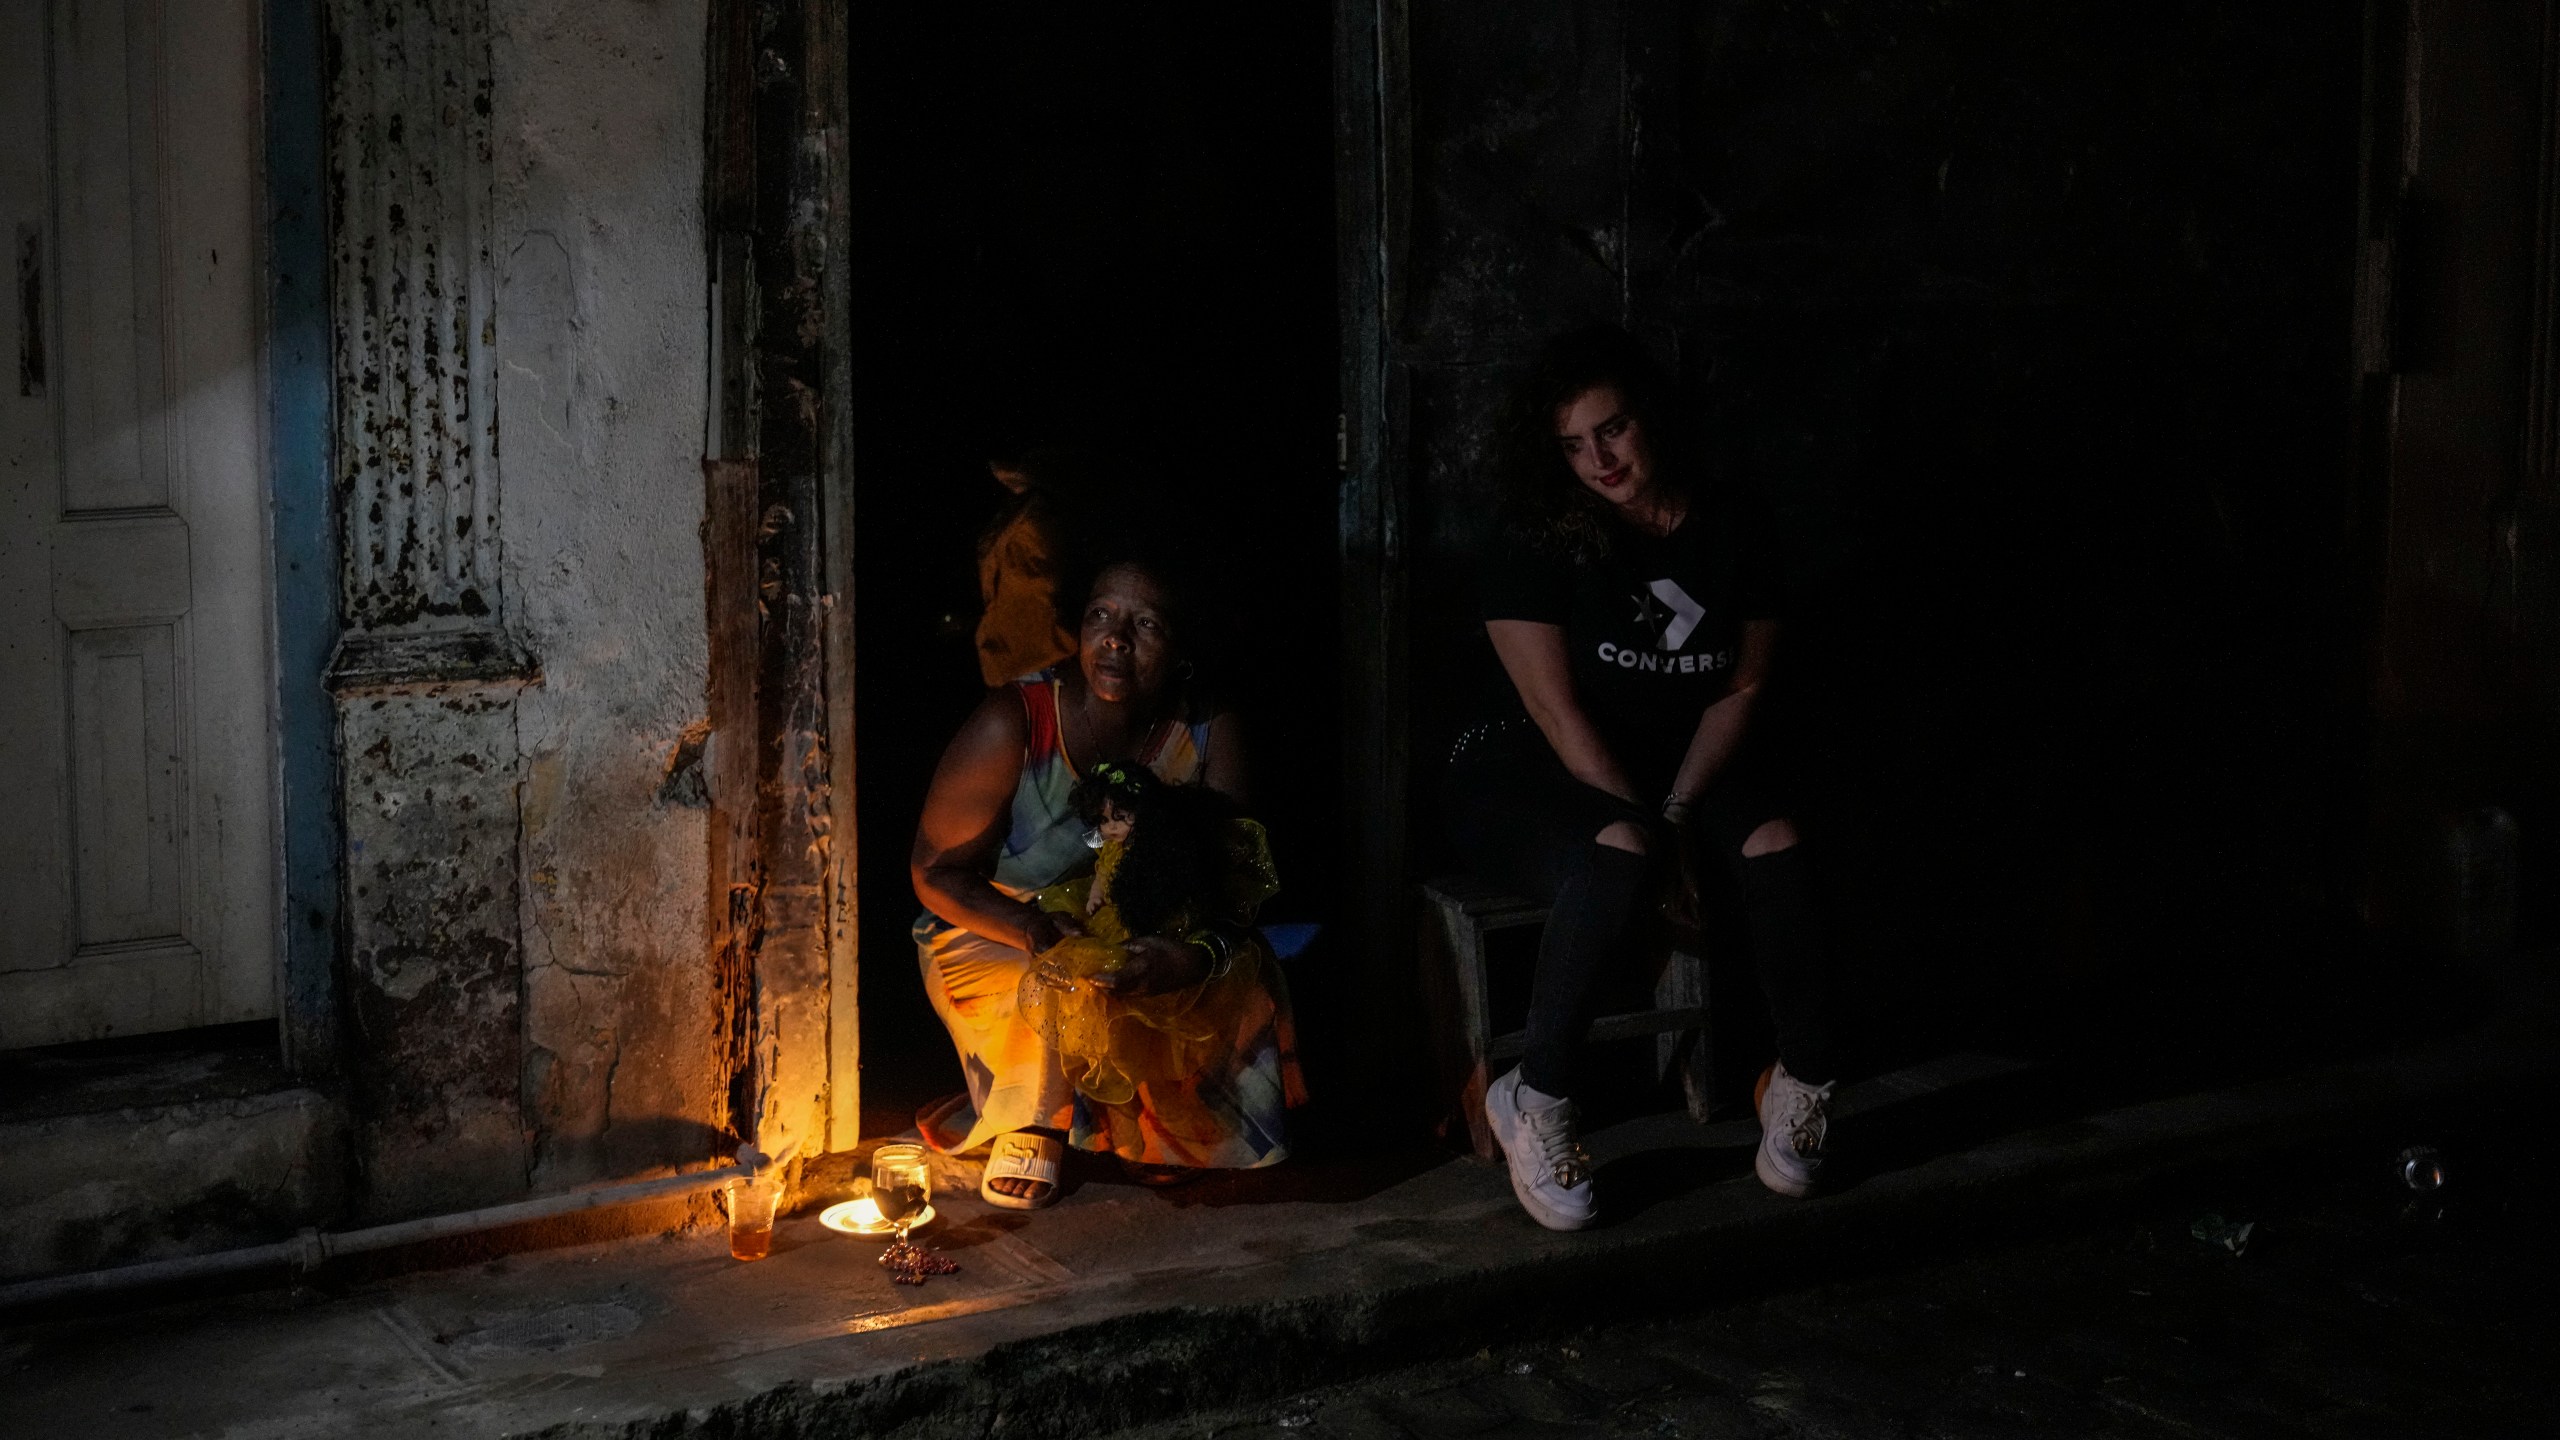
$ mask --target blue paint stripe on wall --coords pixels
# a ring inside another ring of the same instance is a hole
[[[270,276],[267,364],[278,675],[278,737],[282,799],[284,887],[283,978],[279,996],[287,1056],[297,1073],[320,1074],[335,1069],[338,1035],[334,990],[339,924],[341,847],[334,754],[334,707],[323,681],[337,636],[337,538],[331,486],[331,396],[325,172],[324,43],[318,0],[268,0],[266,7],[266,167]]]

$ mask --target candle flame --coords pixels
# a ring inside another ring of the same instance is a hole
[[[883,1212],[875,1197],[864,1195],[827,1206],[819,1215],[820,1222],[829,1229],[848,1234],[878,1235],[891,1233],[897,1226]],[[935,1215],[929,1203],[919,1213],[906,1217],[909,1226],[921,1226],[931,1222]]]

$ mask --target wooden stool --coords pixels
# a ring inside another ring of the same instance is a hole
[[[1549,918],[1549,908],[1461,875],[1428,881],[1422,888],[1433,917],[1423,928],[1426,952],[1452,983],[1457,1013],[1450,1018],[1464,1047],[1460,1105],[1476,1154],[1489,1160],[1499,1153],[1486,1120],[1484,1101],[1494,1063],[1525,1054],[1526,1032],[1493,1033],[1486,960],[1486,938],[1497,931],[1541,925]],[[1655,986],[1655,1009],[1599,1017],[1587,1033],[1592,1042],[1655,1035],[1658,1077],[1679,1069],[1689,1115],[1702,1122],[1708,1119],[1711,1072],[1705,967],[1697,954],[1674,947]]]

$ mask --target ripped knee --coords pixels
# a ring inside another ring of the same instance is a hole
[[[1595,839],[1597,844],[1639,855],[1648,853],[1648,841],[1642,828],[1630,822],[1621,821],[1611,824],[1598,833]]]
[[[1792,849],[1799,843],[1799,835],[1791,820],[1782,817],[1763,822],[1747,836],[1741,848],[1741,858],[1749,859],[1777,853]]]

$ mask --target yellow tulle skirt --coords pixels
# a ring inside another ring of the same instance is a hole
[[[1106,903],[1088,915],[1084,908],[1095,879],[1107,884],[1118,856],[1107,854],[1098,874],[1050,886],[1033,897],[1043,908],[1080,918],[1089,933],[1069,938],[1041,953],[1025,975],[1018,996],[1018,1014],[1051,1038],[1069,1082],[1083,1095],[1107,1105],[1126,1104],[1143,1088],[1159,1092],[1229,1065],[1238,1036],[1253,1034],[1274,1006],[1264,975],[1272,957],[1257,931],[1236,946],[1227,973],[1193,987],[1145,996],[1115,995],[1092,982],[1118,973],[1127,963],[1129,936],[1114,905]],[[1236,821],[1228,893],[1217,898],[1218,918],[1249,925],[1254,911],[1277,888],[1262,827],[1252,821]]]
[[[1116,996],[1090,983],[1095,976],[1113,974],[1127,961],[1126,943],[1086,936],[1067,939],[1043,954],[1023,983],[1018,1013],[1051,1037],[1067,1079],[1079,1093],[1108,1105],[1134,1101],[1142,1087],[1166,1087],[1224,1067],[1234,1040],[1270,1002],[1261,983],[1264,948],[1258,937],[1238,947],[1229,972],[1195,987],[1146,996]]]

